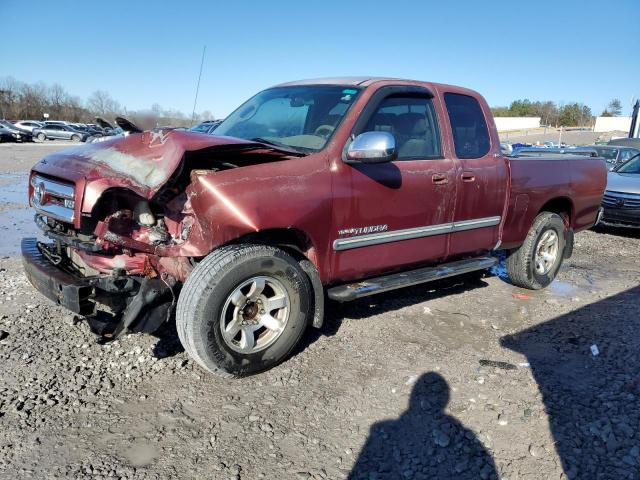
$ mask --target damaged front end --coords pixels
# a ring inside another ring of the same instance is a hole
[[[104,339],[114,339],[128,331],[153,332],[170,318],[181,286],[199,259],[210,252],[213,240],[205,234],[191,205],[192,177],[201,169],[208,173],[283,158],[276,152],[255,154],[263,145],[230,138],[220,138],[169,130],[131,134],[123,139],[108,141],[51,155],[35,166],[30,178],[29,191],[30,204],[36,211],[35,222],[49,242],[41,242],[32,237],[22,241],[23,262],[27,277],[38,290],[53,301],[80,315],[91,316],[98,312],[110,319],[103,333]]]
[[[153,332],[170,317],[175,300],[173,289],[175,282],[171,278],[135,276],[125,274],[82,276],[72,269],[72,265],[55,246],[45,244],[34,238],[24,238],[21,245],[24,269],[27,277],[32,285],[48,298],[58,304],[85,317],[97,314],[96,303],[108,307],[114,321],[111,328],[101,332],[105,339],[115,339],[128,330],[148,332]]]

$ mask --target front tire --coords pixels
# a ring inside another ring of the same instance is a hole
[[[523,244],[518,248],[509,253],[507,259],[507,270],[512,283],[517,286],[529,289],[536,290],[546,287],[554,280],[563,260],[566,242],[565,225],[563,219],[557,214],[549,212],[542,212],[535,219]]]
[[[239,377],[257,373],[273,367],[282,362],[291,352],[302,336],[310,321],[311,289],[308,278],[295,259],[282,250],[267,245],[232,245],[219,248],[198,264],[183,286],[177,305],[176,324],[180,340],[188,354],[201,366],[208,371],[226,377]]]
[[[43,133],[39,133],[37,136],[38,141],[43,142],[46,140],[46,135]]]

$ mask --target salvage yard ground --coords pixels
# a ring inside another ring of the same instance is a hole
[[[0,145],[0,424],[0,479],[54,478],[361,479],[407,478],[614,479],[640,478],[640,287],[640,234],[628,231],[589,231],[577,234],[574,256],[566,261],[556,281],[546,290],[534,292],[512,287],[502,276],[502,271],[405,289],[345,304],[329,304],[327,321],[320,332],[311,330],[292,358],[267,373],[231,382],[202,372],[183,352],[172,325],[155,336],[131,335],[109,345],[98,345],[86,322],[53,305],[29,286],[22,272],[18,252],[20,236],[36,234],[25,198],[27,171],[41,157],[66,145],[17,145]]]

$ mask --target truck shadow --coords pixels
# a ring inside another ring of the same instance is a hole
[[[603,226],[599,226],[591,228],[594,232],[602,234],[606,234],[625,237],[629,238],[636,239],[640,238],[640,228],[631,228],[617,227]]]
[[[526,356],[542,396],[554,441],[555,447],[565,473],[569,479],[613,478],[638,478],[640,471],[640,340],[638,335],[640,306],[638,302],[640,286],[628,290],[517,333],[501,338],[501,344]],[[597,346],[596,355],[591,352],[592,344]]]
[[[339,330],[342,322],[345,318],[358,319],[365,319],[373,315],[381,314],[445,296],[488,286],[484,280],[481,271],[470,274],[406,288],[392,292],[385,293],[343,304],[329,301],[325,306],[325,321],[321,329],[309,328],[290,357],[293,357],[305,350],[308,346],[324,336],[334,336]],[[171,357],[184,351],[177,334],[174,317],[169,322],[152,334],[159,339],[153,350],[154,356],[159,359]]]
[[[372,316],[394,311],[413,305],[454,294],[459,294],[474,289],[487,287],[488,285],[483,279],[487,272],[475,272],[468,274],[414,286],[375,295],[344,303],[335,302],[330,300],[325,303],[325,319],[321,329],[309,328],[300,343],[294,350],[292,356],[297,355],[321,337],[335,335],[339,330],[343,321],[347,319],[365,320]]]
[[[412,391],[407,410],[396,420],[382,421],[372,425],[367,439],[349,475],[349,480],[368,480],[373,478],[379,480],[408,478],[417,480],[424,479],[493,479],[498,477],[493,459],[472,430],[465,427],[456,419],[444,413],[449,400],[449,387],[445,379],[437,372],[429,372],[422,375],[417,381]]]

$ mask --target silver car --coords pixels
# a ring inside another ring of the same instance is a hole
[[[615,170],[618,166],[623,164],[636,155],[640,153],[640,149],[626,146],[596,145],[586,147],[591,148],[598,152],[598,156],[603,157],[607,163],[607,168],[610,170]]]
[[[600,224],[611,226],[640,227],[640,154],[636,154],[634,157],[608,174],[607,185],[602,202],[603,209]]]
[[[61,124],[49,124],[33,130],[33,137],[42,142],[48,139],[62,139],[76,141],[85,141],[90,135],[84,132],[76,130],[67,125]]]

